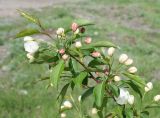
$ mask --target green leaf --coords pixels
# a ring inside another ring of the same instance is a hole
[[[15,37],[18,38],[31,35],[35,34],[39,34],[40,32],[40,31],[36,29],[30,28],[31,29],[26,29],[18,33]]]
[[[145,81],[141,78],[139,76],[135,75],[125,72],[124,74],[123,72],[124,75],[130,79],[138,84],[139,84],[139,87],[140,85],[143,89],[145,85]]]
[[[96,41],[98,42],[94,42],[90,44],[84,45],[83,46],[81,49],[84,50],[82,49],[87,49],[99,47],[117,47],[117,46],[110,42],[106,41]]]
[[[114,96],[118,97],[119,95],[119,90],[118,86],[117,86],[113,84],[109,84],[109,88],[112,92],[114,95]]]
[[[73,75],[74,73],[74,75],[78,73],[78,64],[76,60],[72,58],[70,58],[69,65],[70,69],[72,73]]]
[[[81,72],[77,77],[73,79],[73,80],[75,84],[76,85],[80,87],[81,86],[83,81],[86,77],[88,73],[86,72]]]
[[[18,9],[18,11],[21,15],[22,16],[28,20],[34,23],[38,24],[39,23],[38,18],[37,18],[26,12]]]
[[[144,111],[142,112],[141,113],[141,117],[139,118],[149,118],[149,112],[148,111]]]
[[[58,88],[58,84],[60,77],[60,76],[64,69],[64,60],[60,60],[57,65],[51,68],[51,72],[50,77],[51,83]]]
[[[92,95],[94,87],[92,87],[88,89],[82,94],[81,98],[82,102],[88,97],[91,95]]]
[[[61,91],[58,96],[57,99],[60,99],[61,96],[61,103],[63,101],[66,94],[68,88],[70,84],[71,83],[68,83],[64,86],[63,87],[61,90]]]
[[[154,104],[156,105],[149,105],[145,107],[145,109],[156,108],[160,108],[160,105]]]
[[[124,112],[125,118],[133,118],[133,112],[131,108],[125,108],[125,114]]]
[[[95,103],[98,107],[102,107],[101,106],[103,102],[105,89],[105,81],[97,85],[96,86],[93,91],[95,99]]]
[[[103,65],[105,63],[103,63],[98,59],[94,59],[89,62],[88,66],[93,67],[97,66],[98,65]]]

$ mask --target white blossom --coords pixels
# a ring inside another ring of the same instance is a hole
[[[154,98],[155,103],[156,102],[160,101],[160,95],[156,95]]]
[[[38,43],[35,41],[28,41],[24,43],[24,47],[26,52],[34,54],[32,53],[34,53],[38,51],[39,47]]]
[[[129,58],[129,60],[128,58],[125,62],[125,66],[126,64],[127,66],[132,64],[133,62],[133,60]]]
[[[147,92],[153,89],[153,85],[152,82],[148,82],[145,87],[144,90],[145,88],[145,92]]]
[[[115,51],[115,48],[111,47],[108,49],[108,55],[111,56],[112,56]]]
[[[96,115],[98,111],[96,108],[92,108],[91,113],[93,114],[91,115]]]
[[[34,39],[33,38],[29,36],[25,36],[24,39],[25,42],[29,41],[33,41]]]
[[[70,56],[66,54],[65,53],[62,57],[63,60],[67,60],[69,57]]]
[[[121,105],[127,104],[128,102],[129,97],[130,95],[128,91],[124,88],[120,88],[120,93],[118,97],[117,98],[115,97],[116,102]]]
[[[61,118],[65,118],[66,117],[66,113],[61,113]]]
[[[75,41],[75,47],[78,48],[82,47],[81,41],[77,41],[76,43]]]
[[[128,102],[131,106],[134,102],[134,96],[133,95],[129,95]]]
[[[114,76],[114,81],[118,82],[119,81],[122,79],[118,76]]]
[[[66,108],[72,108],[72,103],[70,101],[66,100],[65,102],[64,100],[63,106]]]
[[[124,63],[128,58],[129,57],[125,54],[121,54],[119,58],[119,62],[122,63]]]
[[[129,73],[133,73],[137,72],[137,68],[135,67],[130,67],[128,70]]]
[[[63,35],[64,33],[64,28],[58,28],[56,32],[58,36],[59,35]]]

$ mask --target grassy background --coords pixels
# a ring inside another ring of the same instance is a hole
[[[120,52],[126,53],[135,60],[135,64],[138,68],[138,73],[148,81],[152,81],[154,84],[154,89],[153,91],[146,100],[152,99],[153,96],[159,93],[160,94],[159,84],[160,70],[160,40],[159,42],[160,34],[160,0],[117,0],[113,1],[109,0],[80,0],[82,1],[75,0],[75,3],[70,2],[64,6],[63,4],[56,5],[52,7],[48,7],[44,8],[40,11],[31,9],[29,10],[38,17],[40,18],[46,28],[51,28],[55,30],[59,27],[67,27],[74,21],[81,23],[90,21],[95,23],[96,25],[87,29],[88,33],[91,33],[93,40],[100,40],[104,39],[112,41],[121,47]],[[23,47],[23,39],[13,39],[12,36],[19,31],[27,27],[35,27],[34,25],[29,23],[22,18],[18,17],[19,18],[0,18],[0,42],[1,48],[7,50],[4,54],[2,53],[0,64],[1,69],[0,72],[0,118],[52,118],[56,115],[57,111],[57,107],[56,98],[57,92],[53,88],[45,89],[48,83],[49,82],[40,82],[36,84],[32,84],[33,81],[37,79],[46,74],[47,66],[45,65],[32,65],[28,64]],[[159,118],[160,114],[157,110],[152,110],[150,117],[153,118]],[[76,112],[70,112],[68,117],[71,118],[77,116]],[[23,90],[25,90],[29,93],[27,95],[23,95]]]

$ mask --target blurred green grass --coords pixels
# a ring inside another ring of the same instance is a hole
[[[94,40],[109,40],[120,46],[121,48],[119,52],[123,52],[126,53],[135,60],[135,64],[138,68],[138,73],[148,81],[152,81],[154,84],[154,89],[153,91],[146,100],[152,99],[152,97],[160,92],[159,86],[160,66],[159,57],[160,59],[160,43],[159,39],[160,35],[160,6],[160,0],[119,0],[115,1],[107,0],[90,0],[86,1],[77,1],[76,3],[72,3],[63,5],[58,5],[56,6],[43,8],[43,11],[37,11],[32,9],[28,10],[40,18],[46,28],[51,28],[55,30],[59,27],[67,28],[74,21],[81,23],[88,22],[93,22],[97,25],[87,28],[88,34],[91,34]],[[23,39],[12,39],[11,35],[12,36],[19,31],[27,27],[35,27],[35,25],[29,23],[22,18],[7,18],[5,19],[0,19],[0,45],[6,46],[9,51],[9,56],[2,61],[1,61],[0,65],[3,71],[6,72],[5,76],[0,75],[0,117],[5,118],[53,118],[57,113],[57,105],[56,100],[57,92],[53,88],[45,89],[49,82],[48,81],[40,82],[36,84],[32,84],[33,81],[38,79],[46,74],[47,65],[29,65],[25,57],[25,53],[23,47]],[[152,110],[150,117],[153,118],[159,118],[159,114],[158,110]],[[68,117],[71,118],[76,116],[76,112],[70,112]],[[19,92],[22,90],[27,90],[28,94],[23,96],[23,92]]]

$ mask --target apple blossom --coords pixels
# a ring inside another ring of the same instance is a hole
[[[85,42],[86,44],[90,44],[92,42],[92,38],[90,37],[86,37]]]
[[[160,101],[160,95],[156,95],[154,98],[155,103],[156,102]]]
[[[125,54],[121,54],[119,58],[119,62],[122,63],[124,63],[128,58],[129,57]]]
[[[147,92],[153,89],[153,85],[152,82],[148,82],[145,87],[144,90],[145,88],[145,92]]]
[[[93,114],[91,115],[96,115],[98,111],[97,108],[92,108],[91,113]]]
[[[115,48],[111,47],[108,49],[108,55],[111,56],[112,56],[115,51]]]
[[[100,52],[96,51],[95,51],[90,54],[94,57],[100,57],[101,56]]]
[[[75,47],[78,48],[82,47],[82,45],[81,41],[77,41],[76,43],[75,41]]]
[[[122,79],[118,76],[114,76],[114,81],[117,82],[121,80]]]
[[[66,117],[66,113],[61,113],[61,118],[65,118]]]
[[[35,41],[28,41],[24,43],[24,47],[26,52],[34,54],[32,53],[34,53],[38,51],[39,47],[38,43]]]
[[[128,102],[131,106],[134,102],[134,96],[133,95],[129,95]]]
[[[129,93],[125,88],[120,88],[120,93],[118,97],[115,97],[116,102],[121,105],[127,104],[129,97],[130,94]]]
[[[72,108],[72,103],[70,101],[66,100],[66,102],[65,100],[63,104],[65,108]]]
[[[76,23],[72,23],[71,28],[74,33],[78,28],[78,24]]]
[[[129,73],[133,73],[137,72],[137,68],[135,67],[130,67],[128,70]]]
[[[131,65],[133,62],[133,60],[129,58],[129,60],[128,58],[125,62],[125,65]]]
[[[70,56],[66,54],[65,53],[62,57],[63,60],[67,60],[69,57]]]

